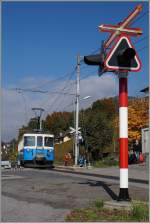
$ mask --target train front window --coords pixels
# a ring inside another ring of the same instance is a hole
[[[47,147],[53,147],[53,138],[51,137],[45,137],[44,141],[44,145]]]
[[[35,136],[25,136],[24,139],[24,146],[35,146]]]
[[[43,145],[43,137],[41,136],[37,136],[37,145],[38,147],[42,147]]]

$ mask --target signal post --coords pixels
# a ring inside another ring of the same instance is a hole
[[[142,30],[139,28],[130,28],[128,27],[131,22],[142,10],[142,6],[138,5],[132,13],[122,22],[114,26],[112,25],[103,25],[99,26],[100,30],[106,32],[110,32],[111,34],[107,41],[105,41],[104,45],[106,56],[104,54],[104,61],[100,61],[101,55],[100,53],[98,61],[98,55],[94,55],[86,56],[84,58],[85,63],[89,65],[98,65],[102,71],[102,74],[109,71],[113,72],[118,75],[119,81],[119,136],[120,160],[119,164],[120,170],[120,189],[118,199],[118,201],[129,201],[131,200],[129,196],[128,187],[128,71],[136,72],[141,69],[141,63],[134,47],[131,42],[129,35],[134,36],[138,36],[142,34]],[[115,43],[107,54],[106,51],[108,48],[115,40]]]
[[[127,84],[128,82],[127,80],[128,72],[124,72],[124,73],[119,72],[118,76],[119,78],[119,138],[120,156],[120,160],[119,164],[120,170],[120,190],[118,200],[130,200],[128,190],[128,88]]]

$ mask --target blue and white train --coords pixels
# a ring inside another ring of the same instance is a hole
[[[54,157],[54,135],[49,134],[37,133],[27,133],[23,135],[18,145],[18,160],[20,160],[20,164],[23,166],[38,166],[45,167],[43,166],[53,167]]]

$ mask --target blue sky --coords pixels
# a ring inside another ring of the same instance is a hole
[[[101,41],[107,39],[110,34],[99,32],[98,26],[102,24],[116,24],[126,18],[140,2],[108,2],[103,2],[25,2],[2,2],[2,9],[2,70],[3,74],[2,79],[2,86],[5,91],[9,88],[14,87],[23,87],[25,88],[34,87],[44,83],[48,80],[55,79],[64,75],[72,70],[76,64],[76,57],[78,53],[83,56],[89,54],[100,47]],[[142,69],[140,72],[136,73],[131,72],[129,76],[129,95],[137,95],[140,90],[148,85],[148,70],[149,72],[148,55],[149,50],[148,39],[149,30],[148,23],[148,12],[143,17],[135,22],[133,27],[140,27],[143,31],[143,36],[136,38],[131,38],[133,43],[145,37],[147,37],[144,40],[135,44],[136,49],[142,62]],[[96,72],[97,68],[89,67],[81,72],[81,77],[89,74],[98,80],[99,78]],[[142,2],[143,10],[139,16],[148,11],[148,2]],[[57,85],[51,85],[53,84],[40,89],[52,89],[57,90]],[[108,80],[109,82],[109,74],[104,74]],[[30,95],[28,98],[27,104],[31,103],[29,102]],[[9,114],[4,117],[8,118]],[[11,98],[7,101],[11,102]]]

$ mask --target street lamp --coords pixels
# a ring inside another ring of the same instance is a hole
[[[85,100],[91,98],[91,96],[85,96],[85,97],[80,100]]]

